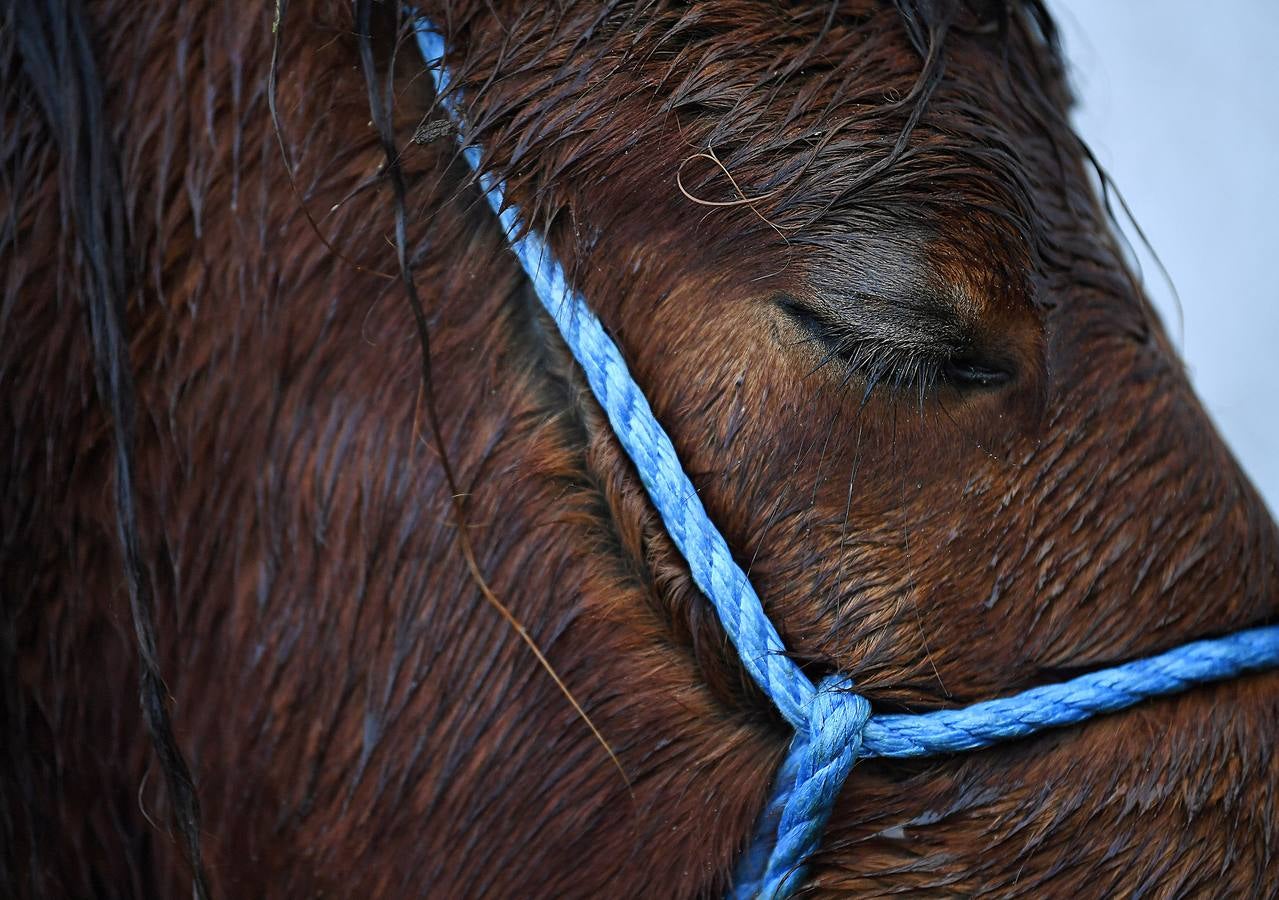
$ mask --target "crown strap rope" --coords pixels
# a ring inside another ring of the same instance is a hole
[[[776,777],[772,796],[760,818],[754,839],[739,861],[731,897],[786,897],[801,885],[807,859],[817,850],[834,802],[857,759],[871,757],[912,757],[972,750],[1124,708],[1148,698],[1180,691],[1194,685],[1279,665],[1279,625],[1249,629],[1219,639],[1191,642],[1162,654],[961,709],[915,714],[875,714],[847,676],[833,675],[816,687],[791,659],[752,585],[708,516],[671,443],[631,375],[620,352],[580,293],[574,290],[547,245],[534,231],[521,227],[519,210],[507,202],[503,182],[483,170],[481,148],[466,141],[464,122],[450,84],[443,37],[432,23],[419,19],[415,33],[443,109],[458,128],[461,149],[541,303],[556,324],[699,588],[711,603],[747,671],[796,732]]]

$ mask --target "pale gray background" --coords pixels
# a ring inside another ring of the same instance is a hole
[[[1169,289],[1148,257],[1141,256],[1145,284],[1187,361],[1194,384],[1214,420],[1274,512],[1279,512],[1279,205],[1279,52],[1279,4],[1271,0],[1051,0],[1050,5],[1061,29],[1077,96],[1076,125],[1115,180],[1178,288],[1185,316],[1182,328]]]

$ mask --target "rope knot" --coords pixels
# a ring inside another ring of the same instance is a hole
[[[854,761],[860,750],[864,728],[871,715],[871,705],[865,698],[853,691],[853,682],[845,675],[832,675],[822,680],[808,705],[808,737],[815,760],[832,761],[847,754],[852,756],[848,764]]]
[[[732,898],[787,897],[802,878],[807,857],[816,850],[838,793],[861,752],[864,729],[872,713],[868,700],[853,691],[853,683],[847,676],[835,675],[823,679],[803,706],[804,721],[796,733],[790,750],[778,774],[772,801],[760,819],[758,837],[740,863]]]

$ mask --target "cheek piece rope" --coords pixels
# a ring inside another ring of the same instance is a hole
[[[973,750],[1128,707],[1149,698],[1183,691],[1194,685],[1279,665],[1279,625],[1244,630],[1216,639],[1195,641],[1154,656],[964,708],[917,714],[876,714],[845,675],[831,675],[815,686],[788,655],[758,596],[706,512],[675,451],[616,347],[539,236],[520,227],[519,210],[505,202],[503,183],[481,169],[481,150],[463,140],[462,151],[501,224],[513,251],[571,351],[700,589],[713,605],[746,670],[796,731],[750,845],[738,862],[730,898],[785,897],[800,888],[807,860],[817,849],[835,799],[857,759],[876,757],[908,758]],[[444,41],[430,22],[418,21],[417,38],[442,105],[461,134],[463,123],[444,63]]]

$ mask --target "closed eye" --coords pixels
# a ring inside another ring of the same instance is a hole
[[[850,314],[844,309],[834,310],[824,303],[807,303],[788,296],[776,297],[775,304],[801,336],[801,343],[810,344],[818,357],[814,371],[836,364],[844,370],[845,380],[862,379],[867,397],[878,385],[921,398],[941,384],[965,393],[998,389],[1015,380],[1013,367],[993,354],[982,352],[952,318],[922,303],[908,307],[880,306],[873,316]]]
[[[1013,379],[1012,373],[987,361],[971,357],[961,356],[947,361],[944,367],[944,375],[949,382],[959,387],[980,388],[995,388],[1006,384]]]

